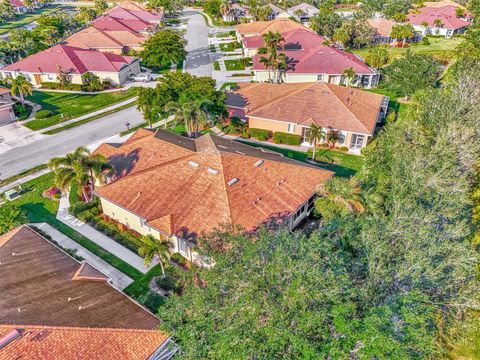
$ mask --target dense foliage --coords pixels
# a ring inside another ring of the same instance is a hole
[[[186,47],[186,41],[180,32],[172,30],[161,30],[150,37],[144,44],[144,48],[141,54],[142,61],[148,66],[169,66],[173,63],[176,64],[185,60],[187,54]]]
[[[445,357],[450,348],[451,336],[471,310],[479,307],[478,276],[479,255],[472,245],[475,229],[473,219],[475,196],[471,195],[478,186],[478,165],[480,161],[480,61],[471,60],[467,66],[457,66],[451,80],[439,89],[429,89],[416,94],[405,119],[389,125],[366,152],[364,167],[354,180],[342,181],[325,189],[322,195],[341,194],[329,197],[333,204],[324,201],[321,206],[335,205],[322,229],[308,236],[301,233],[261,232],[251,241],[232,230],[203,238],[200,246],[217,261],[214,269],[191,272],[192,282],[181,296],[171,296],[159,313],[164,329],[172,333],[181,346],[185,358],[243,359],[254,358],[295,358],[424,359]]]

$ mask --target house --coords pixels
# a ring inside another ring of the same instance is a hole
[[[32,9],[30,7],[26,5],[20,0],[9,0],[10,4],[15,8],[15,12],[20,15],[25,13]]]
[[[140,63],[137,58],[75,47],[60,44],[30,56],[15,63],[4,67],[0,71],[2,78],[10,76],[15,77],[19,75],[24,75],[34,86],[41,86],[42,82],[56,82],[58,77],[59,69],[68,74],[73,84],[83,84],[82,75],[89,72],[94,74],[99,77],[101,81],[105,80],[115,84],[122,84],[128,80],[130,76],[140,72]]]
[[[11,97],[10,90],[4,87],[0,87],[0,126],[16,121],[16,117],[14,112],[13,107],[14,102],[13,102]]]
[[[308,23],[310,19],[316,15],[320,12],[319,9],[312,5],[306,3],[303,3],[296,5],[287,9],[288,13],[303,23]]]
[[[408,22],[413,25],[414,29],[424,35],[440,35],[449,38],[456,34],[462,34],[471,23],[471,17],[467,12],[465,17],[458,17],[456,13],[458,7],[465,9],[464,7],[451,1],[443,1],[439,3],[425,3],[425,7],[418,8],[411,11],[408,15]]]
[[[269,83],[240,83],[237,89],[228,91],[226,103],[231,113],[247,121],[250,128],[258,128],[268,130],[272,132],[284,132],[301,135],[303,145],[310,145],[308,139],[309,128],[313,124],[323,128],[326,132],[335,134],[338,139],[336,146],[347,147],[350,152],[357,153],[364,147],[372,136],[378,123],[385,117],[388,106],[388,97],[357,89],[324,83],[275,84]]]
[[[154,23],[149,22],[139,19],[122,19],[114,17],[107,15],[102,15],[94,20],[92,23],[93,27],[99,30],[116,31],[128,31],[135,32],[146,35],[149,35],[156,31],[159,26]]]
[[[284,46],[286,50],[290,49],[311,48],[322,44],[325,39],[309,29],[304,27],[282,33],[282,37],[284,38]],[[252,57],[257,54],[259,48],[264,47],[264,40],[262,35],[243,37],[242,42],[245,57]]]
[[[149,23],[159,25],[162,20],[164,16],[163,12],[157,13],[148,11],[142,6],[136,3],[131,2],[127,2],[106,11],[105,15],[114,18],[122,20],[140,20]]]
[[[270,7],[271,11],[270,16],[269,14],[268,20],[273,20],[279,18],[283,18],[287,19],[290,18],[291,15],[285,10],[284,10],[277,6],[271,3],[270,3],[266,5],[269,7]]]
[[[240,19],[249,17],[248,9],[240,4],[239,3],[236,3],[232,4],[230,9],[228,13],[223,15],[222,17],[224,22],[236,22],[240,21]]]
[[[136,32],[119,30],[119,31],[100,30],[93,27],[89,27],[74,34],[65,40],[64,44],[74,47],[89,49],[118,54],[127,54],[129,50],[141,51],[143,48],[142,44],[148,39],[148,35],[141,34]]]
[[[234,141],[208,134],[195,139],[183,137],[164,130],[150,131],[142,128],[121,145],[102,144],[94,153],[105,155],[114,170],[106,179],[107,184],[96,189],[95,194],[100,200],[104,215],[121,223],[141,234],[170,239],[174,250],[191,261],[203,266],[210,264],[194,250],[203,234],[208,234],[222,226],[233,226],[242,228],[246,232],[256,231],[260,226],[275,227],[283,225],[293,230],[313,208],[316,186],[332,176],[331,172],[284,157],[278,153],[268,152]]]
[[[170,359],[178,348],[165,333],[158,331],[159,319],[145,308],[111,285],[108,277],[84,260],[78,261],[28,226],[24,225],[0,236],[0,267],[2,276],[0,282],[0,359],[53,359],[72,360],[80,358],[110,360],[123,358],[134,359]]]
[[[367,22],[371,27],[375,29],[375,34],[372,40],[372,44],[378,45],[383,44],[390,45],[395,39],[391,38],[390,34],[393,27],[397,24],[395,21],[383,18],[376,18],[372,19],[368,19]]]
[[[296,29],[306,29],[303,25],[296,22],[292,20],[284,18],[279,18],[274,20],[268,21],[260,21],[236,25],[235,27],[236,35],[238,41],[242,41],[243,38],[253,36],[257,36],[265,34],[269,32],[274,32],[284,33]]]
[[[338,48],[331,46],[321,45],[322,38],[318,35],[318,41],[319,45],[315,46],[313,41],[305,42],[300,38],[297,47],[289,47],[282,51],[286,56],[287,68],[281,73],[281,81],[287,83],[324,82],[335,84],[346,84],[348,80],[342,73],[347,69],[352,68],[355,72],[355,77],[350,81],[351,85],[369,88],[376,86],[380,76],[378,72],[369,66],[353,53],[346,52]],[[254,81],[263,82],[268,82],[272,81],[272,71],[261,62],[263,55],[257,54],[253,58],[253,63],[252,70],[254,73]]]

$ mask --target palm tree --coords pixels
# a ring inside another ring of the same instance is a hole
[[[64,157],[59,157],[51,159],[48,165],[55,172],[55,181],[58,187],[62,189],[70,189],[73,184],[76,184],[81,191],[84,202],[87,202],[91,200],[90,190],[94,191],[94,184],[96,179],[101,179],[104,170],[110,168],[104,156],[99,154],[92,155],[86,147],[79,147],[73,152],[68,154]]]
[[[361,194],[361,189],[357,180],[353,177],[349,179],[335,177],[320,185],[318,189],[318,195],[320,196],[320,200],[317,205],[317,210],[327,218],[334,214],[349,213],[361,213],[365,211]]]
[[[195,129],[198,131],[200,125],[205,125],[208,121],[208,109],[210,102],[203,99],[199,100],[182,99],[177,102],[172,101],[166,104],[165,110],[169,112],[174,111],[176,120],[184,123],[186,132],[188,137],[192,137]]]
[[[222,0],[221,4],[220,5],[220,11],[223,15],[225,18],[229,14],[232,8],[232,4],[231,0]]]
[[[172,244],[168,239],[164,238],[159,240],[150,235],[140,237],[141,244],[138,250],[140,256],[144,257],[144,262],[145,266],[149,266],[155,256],[157,257],[162,273],[162,278],[166,277],[165,276],[164,264],[169,260],[170,256],[170,251]]]
[[[33,91],[33,89],[32,84],[28,81],[24,75],[18,75],[16,78],[8,77],[4,80],[6,84],[10,85],[11,86],[10,91],[12,95],[12,96],[16,96],[17,92],[23,104],[25,102],[24,98],[26,94],[31,95],[32,95]]]
[[[26,216],[22,210],[18,206],[10,205],[5,205],[0,208],[0,234],[7,232],[26,222],[27,222]]]
[[[319,141],[323,139],[325,139],[326,134],[324,130],[319,126],[315,124],[312,124],[309,129],[307,137],[307,141],[311,143],[313,148],[312,151],[312,160],[315,160],[317,141]]]
[[[343,75],[346,79],[346,86],[349,87],[357,75],[353,67],[349,67],[351,68],[347,68],[343,71]]]
[[[443,25],[443,23],[442,19],[438,18],[436,19],[435,19],[433,23],[435,26],[437,30],[436,31],[437,35],[438,34],[440,29]]]

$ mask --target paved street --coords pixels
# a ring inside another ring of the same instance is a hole
[[[201,14],[197,11],[192,9],[185,9],[183,14],[188,20],[187,32],[186,37],[188,42],[187,49],[188,53],[185,64],[185,70],[193,75],[200,76],[212,76],[212,69],[208,39],[208,35],[210,28],[206,25],[205,20]]]
[[[79,146],[85,145],[106,138],[126,129],[125,123],[128,121],[132,127],[144,122],[143,115],[134,107],[126,109],[91,122],[38,140],[32,143],[11,150],[5,153],[0,154],[0,178],[7,178],[20,172],[45,163],[53,157],[62,155],[66,153],[74,150]]]

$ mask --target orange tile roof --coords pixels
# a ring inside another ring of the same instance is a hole
[[[116,48],[122,49],[125,47],[135,47],[139,46],[149,38],[145,35],[130,31],[124,31],[120,30],[116,31],[102,30],[93,27],[89,27],[74,34],[65,40],[65,43],[71,46],[89,49]]]
[[[5,346],[0,349],[0,360],[26,359],[71,360],[77,359],[100,360],[115,360],[122,359],[137,360],[146,360],[169,338],[157,330],[118,329],[106,328],[82,328],[24,325],[12,325],[0,325],[0,339],[15,330],[21,334]]]
[[[245,36],[260,35],[267,33],[270,31],[274,32],[278,32],[282,33],[296,29],[305,29],[309,31],[313,31],[298,23],[289,19],[279,18],[274,20],[268,21],[260,21],[249,23],[240,24],[235,26],[236,32],[241,34]]]
[[[381,95],[353,88],[325,83],[299,83],[283,84],[261,83],[239,83],[238,89],[227,92],[227,105],[239,108],[245,108],[247,116],[294,123],[301,125],[309,125],[313,122],[322,127],[330,127],[335,129],[367,134],[373,134],[384,97]]]
[[[388,19],[381,18],[379,19],[369,19],[367,20],[368,24],[376,30],[377,34],[386,37],[390,36],[391,31],[396,22]]]
[[[174,234],[188,240],[195,240],[204,232],[208,232],[223,224],[241,225],[245,230],[252,230],[264,223],[269,223],[274,219],[285,219],[314,194],[316,186],[332,176],[331,172],[252,147],[212,135],[204,135],[195,140],[186,138],[160,130],[146,135],[147,130],[141,130],[119,148],[101,146],[95,152],[106,155],[114,167],[119,167],[114,176],[119,179],[97,189],[97,195],[132,212],[145,219],[149,225],[170,235]],[[232,179],[239,179],[234,185],[228,185]],[[261,166],[254,165],[263,159]]]
[[[159,321],[154,315],[105,281],[99,281],[102,274],[80,263],[55,246],[29,227],[24,225],[0,237],[0,324],[23,324],[47,326],[86,327],[92,328],[155,329]],[[80,274],[81,280],[77,279]]]

